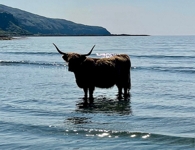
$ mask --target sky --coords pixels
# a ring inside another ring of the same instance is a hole
[[[36,14],[47,17],[54,18],[59,18],[69,20],[78,23],[89,25],[97,26],[101,26],[105,28],[113,34],[137,34],[160,35],[195,35],[195,0],[0,0],[0,4],[6,5],[12,7],[17,8]]]

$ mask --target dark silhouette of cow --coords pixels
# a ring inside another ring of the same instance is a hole
[[[128,96],[129,95],[129,91],[131,88],[131,82],[130,73],[131,63],[130,59],[128,55],[124,54],[115,55],[109,58],[92,58],[88,57],[94,49],[95,45],[92,47],[91,51],[87,54],[69,53],[65,53],[59,50],[59,49],[54,43],[54,45],[59,53],[62,54],[62,58],[68,63],[68,70],[74,73],[76,80],[77,85],[84,90],[84,98],[85,102],[87,102],[88,92],[89,90],[89,95],[90,103],[92,99],[93,101],[93,93],[95,89],[95,87],[102,88],[110,88],[114,86],[115,84],[118,88],[118,95],[120,99],[122,96],[122,89],[124,89],[124,96]]]

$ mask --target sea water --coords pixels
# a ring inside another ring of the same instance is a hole
[[[141,150],[150,149],[195,149],[195,36],[125,36],[113,37],[101,36],[93,37],[35,37],[17,38],[13,40],[5,41],[0,41],[0,149],[89,149],[136,149]],[[124,53],[129,55],[132,63],[131,72],[132,87],[129,98],[120,100],[117,97],[117,88],[103,89],[96,88],[94,94],[94,104],[89,106],[83,106],[83,90],[77,87],[73,73],[68,71],[67,65],[51,43],[55,43],[63,52],[74,52],[85,54],[89,52],[93,45],[96,45],[90,57],[103,57],[111,55]]]

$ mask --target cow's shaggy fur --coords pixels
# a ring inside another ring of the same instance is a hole
[[[91,101],[93,98],[93,93],[95,89],[95,87],[102,88],[110,88],[114,86],[115,84],[118,88],[118,92],[120,98],[122,94],[122,89],[124,89],[124,96],[128,95],[131,88],[131,81],[130,74],[131,62],[129,56],[125,54],[115,55],[109,58],[94,58],[86,57],[92,53],[93,47],[89,54],[83,55],[76,53],[64,53],[59,50],[55,44],[54,45],[60,54],[64,55],[62,57],[68,64],[68,70],[74,73],[76,80],[77,85],[84,90],[84,99],[87,99],[88,95],[88,90],[89,92],[89,97]]]

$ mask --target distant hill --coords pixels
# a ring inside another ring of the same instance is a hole
[[[0,33],[4,34],[8,33],[6,34],[18,35],[16,34],[22,35],[26,35],[31,33],[25,30],[20,27],[19,28],[19,23],[17,19],[11,14],[6,12],[0,12]]]
[[[87,25],[79,24],[63,19],[57,19],[49,18],[30,13],[19,9],[10,7],[0,4],[0,34],[5,34],[5,33],[9,34],[20,35],[31,35],[29,34],[36,35],[111,35],[109,31],[102,27],[96,26],[91,26]]]

